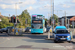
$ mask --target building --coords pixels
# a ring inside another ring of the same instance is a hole
[[[70,19],[70,23],[71,25],[74,24],[75,26],[75,16]]]
[[[0,15],[1,17],[1,13],[0,11]]]
[[[60,18],[59,17],[59,21],[60,25],[64,26],[73,25],[73,22],[75,26],[75,16],[65,16],[67,17],[64,16]]]

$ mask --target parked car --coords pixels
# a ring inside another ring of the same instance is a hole
[[[3,31],[1,32],[5,32],[8,33],[8,29],[12,29],[14,27],[8,27],[0,29]]]
[[[2,32],[6,32],[7,34],[7,28],[2,28]]]
[[[1,34],[3,32],[1,28],[0,31]]]
[[[71,36],[67,29],[57,29],[55,33],[54,31],[54,42],[56,43],[57,42],[64,41],[68,41],[70,44],[71,40]]]
[[[25,32],[31,32],[31,27],[27,27],[25,30]]]

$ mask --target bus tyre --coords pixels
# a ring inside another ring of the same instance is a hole
[[[54,43],[57,43],[56,39],[55,41],[54,39]]]

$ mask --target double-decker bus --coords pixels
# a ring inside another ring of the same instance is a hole
[[[43,15],[35,14],[33,14],[31,18],[31,33],[42,33],[46,32],[45,24],[45,20]]]

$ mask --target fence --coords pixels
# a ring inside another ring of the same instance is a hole
[[[9,28],[8,31],[8,35],[22,35],[22,30],[15,28],[17,29],[13,29]]]

